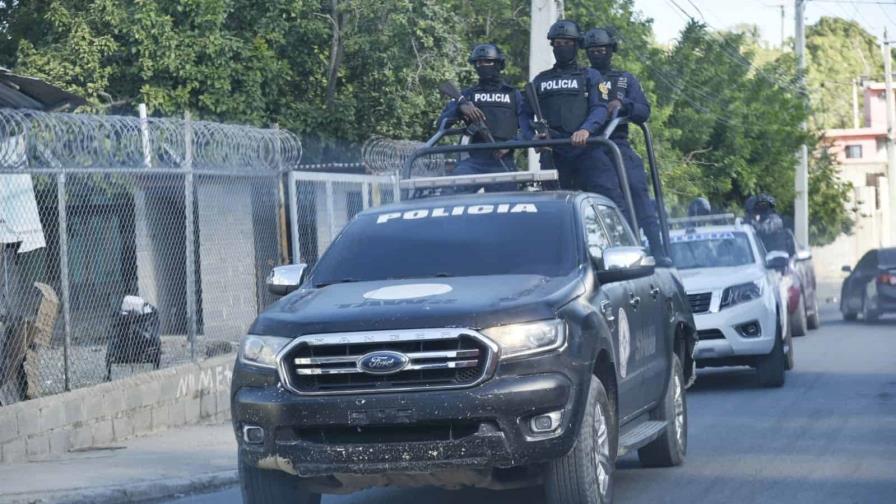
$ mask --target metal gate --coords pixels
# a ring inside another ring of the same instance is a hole
[[[288,177],[288,182],[291,237],[294,263],[302,262],[313,265],[341,230],[357,213],[370,207],[374,207],[400,200],[399,178],[394,175],[369,175],[290,171]]]

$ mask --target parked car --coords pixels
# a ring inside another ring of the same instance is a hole
[[[655,265],[611,201],[601,196],[566,191],[449,196],[408,201],[362,212],[349,223],[309,273],[300,265],[276,268],[269,283],[272,292],[286,295],[258,317],[242,342],[232,381],[232,410],[244,502],[319,502],[321,493],[346,493],[377,485],[475,486],[499,489],[544,483],[548,503],[611,502],[616,455],[635,449],[646,466],[670,466],[682,463],[687,445],[686,386],[692,378],[696,330],[677,269]]]
[[[796,275],[796,281],[792,282],[792,286],[789,292],[788,301],[789,317],[792,336],[801,336],[806,335],[808,330],[818,329],[820,326],[814,266],[810,250],[801,246],[794,238],[792,230],[785,230],[790,236],[790,241],[794,247],[788,251],[790,257],[788,274]]]
[[[870,322],[878,319],[880,315],[887,313],[896,313],[896,248],[883,248],[869,251],[860,259],[854,269],[847,265],[843,266],[843,271],[849,273],[842,286],[840,308],[843,318],[847,320],[855,320],[861,312],[863,320]]]
[[[792,280],[786,277],[790,259],[784,251],[773,251],[766,255],[753,227],[739,222],[728,224],[693,227],[671,232],[671,256],[683,280],[698,331],[699,340],[695,352],[697,367],[750,366],[755,368],[761,386],[780,387],[785,381],[785,371],[794,366],[794,350],[789,329],[787,303]]]

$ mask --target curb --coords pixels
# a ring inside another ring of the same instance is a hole
[[[65,490],[44,494],[0,495],[0,504],[92,504],[152,501],[195,493],[207,492],[238,483],[239,479],[237,470],[232,470],[189,477],[147,481],[107,487],[95,487]]]

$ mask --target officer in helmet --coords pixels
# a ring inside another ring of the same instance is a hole
[[[612,28],[594,28],[584,34],[584,46],[592,68],[600,72],[603,78],[599,85],[600,98],[608,104],[608,111],[611,115],[615,112],[629,121],[640,124],[645,122],[650,118],[651,108],[637,78],[630,73],[613,67],[612,63],[613,55],[618,49],[618,41]],[[624,162],[633,204],[638,222],[649,242],[653,255],[658,258],[663,257],[664,253],[661,247],[659,223],[655,205],[651,201],[643,161],[632,148],[629,142],[629,128],[627,124],[621,124],[612,132],[611,139],[618,146]]]
[[[558,146],[541,154],[542,168],[557,168],[561,189],[575,189],[602,194],[610,198],[627,216],[628,212],[622,194],[615,170],[603,150],[586,144],[587,139],[598,131],[607,119],[607,106],[600,99],[597,87],[602,80],[600,73],[594,69],[580,67],[577,62],[577,53],[582,44],[581,32],[577,24],[569,20],[559,20],[550,27],[547,37],[551,43],[556,63],[552,68],[540,73],[533,79],[536,95],[550,131],[550,138],[571,138],[573,146]],[[527,139],[535,136],[529,123],[521,127]],[[532,117],[531,107],[527,102],[526,111],[528,117]]]
[[[711,206],[709,202],[706,198],[702,197],[695,198],[689,205],[687,213],[689,217],[697,217],[711,215]]]
[[[447,118],[451,121],[463,118],[468,124],[488,128],[478,131],[472,138],[473,143],[510,141],[517,137],[520,124],[528,124],[528,116],[524,115],[522,94],[515,88],[505,83],[500,75],[505,66],[505,56],[495,44],[480,44],[474,47],[467,61],[474,66],[479,77],[477,84],[462,91],[462,98],[449,102],[439,118],[439,122]],[[468,158],[461,161],[454,170],[454,175],[469,175],[511,171],[515,170],[512,152],[505,150],[498,151],[471,151]],[[511,191],[516,189],[516,185],[512,183],[490,185],[487,189],[494,191]]]
[[[748,221],[756,230],[767,251],[784,251],[791,255],[795,254],[795,245],[792,235],[785,229],[782,218],[775,209],[776,201],[774,196],[764,193],[749,197],[745,205]]]

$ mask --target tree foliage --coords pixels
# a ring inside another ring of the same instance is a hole
[[[201,118],[264,125],[274,123],[302,134],[306,148],[315,144],[311,138],[340,140],[318,142],[311,159],[335,160],[373,134],[406,138],[425,138],[445,100],[436,91],[438,82],[450,79],[466,85],[475,78],[466,56],[475,43],[494,42],[503,48],[509,61],[505,74],[510,82],[521,86],[528,76],[529,2],[525,0],[113,0],[20,0],[0,3],[0,62],[22,73],[43,77],[89,98],[93,109],[120,112],[145,101],[154,115],[177,115],[188,109]],[[796,88],[793,56],[763,48],[749,28],[722,34],[695,22],[688,25],[669,49],[654,45],[651,22],[636,11],[633,0],[608,2],[566,1],[566,17],[577,20],[583,28],[614,25],[622,44],[615,63],[638,76],[654,108],[651,123],[670,205],[679,211],[698,195],[708,196],[716,207],[737,211],[745,197],[761,190],[773,193],[786,209],[792,200],[795,154],[800,143],[817,144],[798,127],[812,115]],[[832,83],[851,77],[829,68],[848,57],[830,52],[855,43],[865,58],[872,58],[874,43],[845,21],[824,20],[810,30],[810,82],[833,84],[822,89],[825,101],[839,110],[847,93]],[[818,159],[812,177],[813,238],[824,242],[850,227],[843,186],[828,160]],[[818,126],[843,119],[839,113],[823,113]],[[637,129],[632,132],[637,147],[642,148]]]

